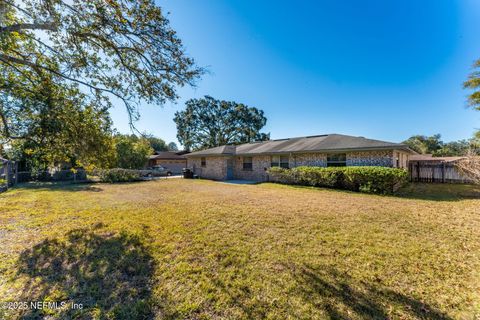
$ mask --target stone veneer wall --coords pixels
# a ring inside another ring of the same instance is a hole
[[[290,167],[309,166],[327,167],[327,155],[322,153],[305,153],[303,154],[294,154],[290,159],[289,163]]]
[[[259,181],[267,181],[267,173],[265,168],[270,168],[271,162],[271,156],[252,156],[252,170],[243,170],[243,156],[235,156],[234,159],[234,175],[235,179],[239,179]]]
[[[195,174],[202,178],[217,180],[222,180],[226,179],[227,167],[227,157],[206,157],[206,166],[204,167],[201,166],[201,158],[194,157],[196,158],[188,158],[187,167],[193,169]]]
[[[376,166],[393,167],[393,150],[385,150],[383,151],[375,151],[355,152],[351,152],[347,153],[347,166]]]

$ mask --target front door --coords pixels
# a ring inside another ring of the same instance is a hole
[[[227,158],[227,175],[226,179],[229,180],[234,179],[234,175],[233,168],[234,167],[233,162],[233,158],[229,158],[228,160]]]

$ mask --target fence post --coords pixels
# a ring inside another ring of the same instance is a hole
[[[442,162],[442,183],[445,183],[445,173],[446,167],[445,162]]]
[[[413,182],[412,173],[413,175],[412,170],[412,164],[410,161],[408,164],[409,174],[410,182]]]
[[[6,185],[7,191],[10,185],[10,163],[8,160],[6,163],[4,174],[5,174],[6,181]]]
[[[15,168],[14,181],[14,185],[16,185],[18,181],[18,161],[13,162],[15,163]]]
[[[417,182],[420,182],[420,162],[417,161]]]

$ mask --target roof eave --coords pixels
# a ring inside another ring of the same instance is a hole
[[[227,153],[223,153],[221,154],[189,154],[185,155],[186,158],[203,157],[223,157],[233,156],[237,155],[232,153],[226,154]]]
[[[204,154],[200,153],[196,154],[190,154],[186,155],[187,158],[192,157],[217,157],[240,156],[267,155],[286,154],[316,153],[330,153],[364,151],[369,151],[392,150],[402,150],[407,151],[413,154],[417,153],[404,145],[395,145],[393,146],[370,147],[362,148],[356,148],[328,149],[316,149],[296,151],[287,151],[283,150],[279,151],[263,152],[243,152],[224,154],[226,153],[218,154]]]
[[[270,152],[252,153],[246,152],[248,153],[237,153],[236,156],[265,155],[288,154],[316,153],[337,153],[344,152],[367,151],[374,151],[389,150],[406,149],[401,146],[395,146],[387,147],[384,146],[380,147],[356,148],[358,147],[352,148],[330,149],[316,149],[296,151],[276,151]]]

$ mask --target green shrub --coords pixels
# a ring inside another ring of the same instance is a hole
[[[302,185],[314,186],[319,187],[337,187],[338,182],[341,178],[342,172],[332,167],[328,168],[314,167],[299,167],[297,168],[291,169],[296,171],[296,175],[298,178],[298,183]]]
[[[402,169],[382,167],[342,167],[343,175],[343,188],[348,190],[382,194],[388,194],[392,193],[407,182],[408,175],[406,170]]]
[[[279,167],[272,167],[268,169],[268,172],[270,181],[289,184],[293,184],[295,183],[295,179],[293,177],[293,173],[291,169],[287,169]]]
[[[123,169],[119,168],[111,169],[102,170],[98,171],[98,175],[101,182],[113,183],[120,182],[129,182],[142,180],[141,172],[136,170]]]
[[[4,178],[0,178],[0,185],[6,185],[7,183],[6,179]]]
[[[337,188],[347,190],[381,194],[389,194],[395,191],[407,181],[407,172],[402,169],[368,166],[370,167],[300,167],[289,169],[275,167],[268,170],[270,181],[291,184],[296,184],[308,186]]]

